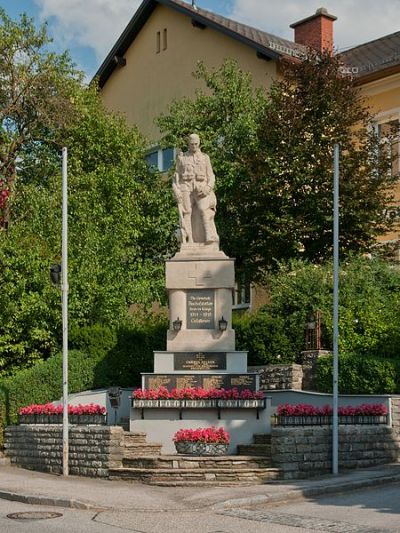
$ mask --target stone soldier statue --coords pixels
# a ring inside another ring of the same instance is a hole
[[[182,244],[199,243],[211,244],[219,242],[214,220],[216,208],[216,198],[214,191],[215,178],[209,156],[201,152],[199,135],[193,134],[188,137],[188,151],[177,156],[175,175],[173,181],[173,189],[178,205]]]

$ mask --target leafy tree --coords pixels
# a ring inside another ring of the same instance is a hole
[[[24,152],[30,151],[45,137],[50,138],[54,132],[67,126],[74,117],[74,109],[72,95],[83,78],[82,74],[75,70],[67,53],[57,55],[48,50],[48,46],[51,41],[47,35],[45,25],[36,30],[32,19],[23,14],[19,21],[14,21],[7,16],[4,10],[0,8],[0,184],[0,224],[6,227],[10,217],[9,206],[15,193],[17,178],[24,165]]]
[[[236,268],[241,271],[247,244],[246,228],[251,224],[252,213],[248,206],[244,205],[242,198],[250,182],[248,160],[255,156],[259,149],[258,131],[259,127],[259,112],[267,106],[266,93],[261,89],[254,89],[251,76],[240,71],[235,61],[228,60],[216,71],[208,71],[204,64],[200,62],[193,76],[205,82],[207,91],[198,90],[194,99],[186,98],[172,102],[168,114],[160,116],[158,121],[161,131],[166,133],[163,142],[165,146],[175,146],[185,151],[187,145],[187,136],[194,132],[200,133],[203,150],[210,155],[216,177],[217,201],[217,226],[224,251],[232,256],[236,257]]]
[[[206,91],[198,91],[194,99],[185,98],[172,104],[168,114],[160,117],[158,122],[165,135],[165,143],[183,147],[185,136],[192,130],[202,135],[205,150],[210,153],[216,173],[219,204],[217,222],[224,250],[237,258],[238,266],[252,280],[262,279],[268,269],[276,267],[278,261],[300,258],[321,262],[331,254],[332,230],[332,163],[334,142],[341,145],[341,252],[370,248],[376,236],[391,228],[394,222],[385,217],[384,208],[393,200],[390,191],[394,181],[389,172],[390,161],[385,150],[379,149],[378,139],[369,126],[372,118],[350,78],[342,75],[340,61],[326,54],[319,55],[311,51],[301,62],[289,62],[283,65],[282,77],[275,81],[268,92],[253,88],[250,75],[242,72],[235,62],[227,61],[218,69],[209,72],[201,63],[194,75],[205,83]]]
[[[156,300],[165,300],[164,281],[164,259],[175,250],[174,230],[176,222],[170,187],[158,173],[149,173],[144,157],[146,142],[135,127],[129,127],[123,119],[106,111],[95,88],[78,83],[81,76],[67,69],[61,73],[57,69],[63,59],[45,50],[46,36],[42,33],[37,52],[45,64],[51,63],[55,71],[51,73],[61,86],[69,88],[68,105],[71,111],[68,121],[54,122],[39,126],[37,122],[27,123],[24,141],[13,154],[18,161],[18,183],[7,205],[10,223],[6,231],[0,231],[0,374],[12,374],[16,369],[26,367],[55,353],[60,342],[61,326],[60,290],[50,285],[49,266],[61,262],[61,172],[60,147],[68,146],[69,210],[69,310],[71,327],[75,329],[97,323],[114,327],[125,321],[130,305],[149,305]],[[24,17],[12,27],[20,30],[12,37],[24,41],[34,30]],[[53,108],[43,101],[43,116],[51,115]]]
[[[377,358],[391,358],[400,360],[400,268],[378,259],[369,260],[363,257],[351,257],[341,265],[339,312],[339,353],[360,356],[369,356]],[[322,343],[324,348],[331,349],[332,343],[332,293],[333,277],[331,264],[317,265],[293,259],[290,263],[280,265],[278,271],[269,277],[270,291],[270,303],[263,308],[260,313],[283,321],[282,331],[287,340],[283,347],[295,360],[304,348],[304,326],[309,316],[317,310],[322,311]],[[266,340],[264,344],[272,346],[277,343]]]

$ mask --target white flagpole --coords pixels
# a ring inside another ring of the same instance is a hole
[[[334,212],[333,235],[333,277],[334,281],[333,286],[333,375],[333,402],[332,447],[332,474],[338,475],[339,436],[338,413],[338,345],[339,331],[338,327],[339,311],[339,145],[335,143],[334,148]]]
[[[61,271],[62,275],[62,328],[63,358],[63,476],[69,476],[69,446],[68,423],[68,289],[69,291],[68,282],[68,194],[67,163],[68,154],[66,146],[62,150],[62,267]]]

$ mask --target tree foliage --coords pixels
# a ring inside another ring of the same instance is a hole
[[[385,217],[384,208],[390,203],[393,180],[388,171],[390,163],[386,150],[379,149],[379,141],[370,126],[371,117],[351,79],[342,75],[340,61],[326,54],[320,55],[311,52],[300,62],[283,64],[281,77],[274,82],[268,91],[253,88],[251,75],[241,72],[236,63],[230,60],[211,72],[201,63],[194,75],[205,83],[205,90],[199,90],[193,99],[185,98],[172,104],[167,114],[160,116],[158,123],[165,134],[164,143],[184,147],[186,134],[193,131],[201,135],[205,150],[210,154],[217,177],[217,196],[219,201],[217,223],[224,250],[237,259],[238,268],[253,280],[263,278],[267,270],[276,267],[278,261],[300,258],[321,262],[331,254],[332,230],[332,178],[333,144],[339,142],[341,149],[341,252],[369,249],[377,235],[389,229],[394,222]]]
[[[9,18],[3,9],[0,9],[0,183],[0,195],[4,191],[3,200],[0,204],[0,224],[6,227],[10,216],[8,206],[14,195],[19,171],[24,165],[24,153],[30,150],[45,137],[49,138],[57,131],[66,127],[74,118],[74,109],[72,97],[83,77],[81,73],[75,70],[68,54],[56,54],[49,51],[48,46],[51,41],[47,35],[45,25],[36,30],[32,19],[23,14],[18,22]],[[6,197],[10,201],[3,201]]]
[[[339,352],[361,356],[382,357],[400,359],[400,272],[399,267],[378,259],[370,260],[363,257],[351,257],[342,263],[340,275],[339,324]],[[295,260],[280,266],[278,271],[270,277],[271,301],[261,312],[283,320],[283,329],[290,342],[292,352],[296,357],[304,347],[304,327],[310,316],[318,310],[322,311],[322,341],[324,349],[332,349],[332,315],[333,297],[332,293],[333,279],[331,263],[320,265]]]
[[[61,262],[61,146],[68,146],[69,216],[69,315],[71,327],[76,328],[95,323],[114,325],[124,321],[131,304],[149,305],[156,300],[164,301],[164,260],[175,250],[173,201],[169,186],[158,173],[150,174],[144,159],[146,142],[135,127],[129,127],[123,118],[106,111],[95,88],[80,83],[80,74],[60,67],[66,60],[46,51],[47,38],[43,30],[37,35],[30,21],[23,17],[19,24],[13,23],[18,32],[13,37],[16,42],[32,37],[37,44],[37,56],[48,66],[48,79],[56,79],[60,87],[68,88],[68,120],[58,120],[51,103],[47,109],[45,93],[47,86],[43,85],[43,116],[53,117],[46,125],[41,121],[27,122],[23,140],[13,154],[17,165],[18,183],[7,205],[9,220],[8,229],[0,232],[0,374],[11,374],[18,368],[27,367],[55,352],[60,343],[61,327],[60,290],[49,283],[49,266]],[[17,128],[17,121],[10,134]],[[61,117],[63,107],[58,108]]]

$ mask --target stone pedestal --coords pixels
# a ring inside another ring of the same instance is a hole
[[[183,245],[181,251],[166,263],[166,286],[169,298],[169,328],[167,332],[167,350],[154,352],[154,373],[142,373],[142,389],[157,389],[162,386],[170,390],[188,388],[259,390],[259,376],[257,372],[249,372],[247,365],[247,352],[235,350],[235,333],[232,327],[232,295],[235,283],[234,260],[229,258],[214,245],[196,244]],[[186,427],[202,427],[216,425],[235,432],[230,449],[231,453],[235,451],[236,443],[252,443],[253,433],[265,432],[269,422],[270,410],[265,408],[269,403],[265,402],[261,408],[245,408],[238,405],[236,409],[207,408],[195,405],[188,411],[184,409],[161,409],[152,403],[141,410],[137,405],[131,411],[130,431],[145,431],[156,440],[163,443],[163,451],[171,452],[173,448],[172,438],[175,430]],[[174,322],[181,325],[179,331],[174,326]]]

